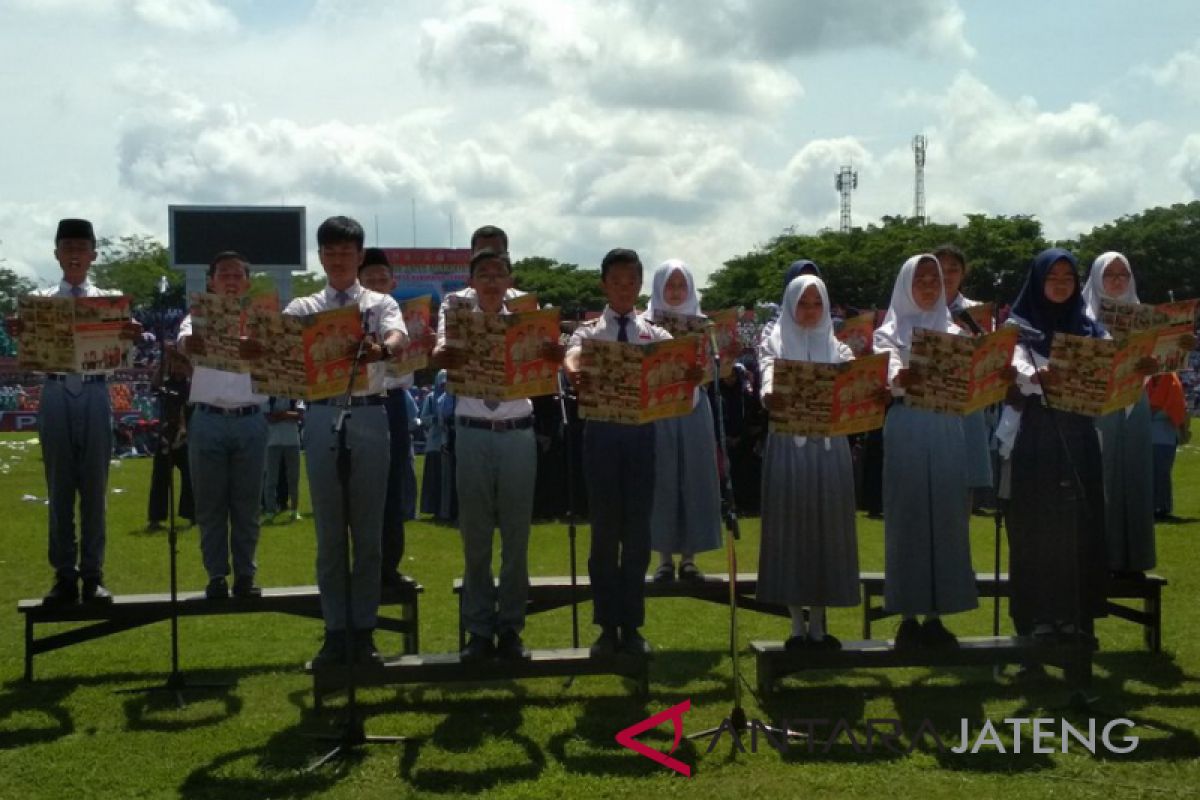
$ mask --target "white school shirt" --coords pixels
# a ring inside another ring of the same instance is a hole
[[[620,328],[617,314],[607,305],[600,317],[580,324],[571,336],[567,349],[568,356],[580,350],[584,339],[594,339],[598,341],[617,342]],[[635,308],[628,315],[630,322],[625,325],[629,343],[643,345],[658,341],[670,340],[673,336],[664,329],[646,320]]]
[[[195,366],[193,372],[188,402],[193,403],[201,403],[227,409],[237,408],[249,405],[260,405],[268,399],[266,395],[258,394],[253,391],[250,373],[231,372],[200,366]],[[177,341],[192,334],[193,330],[191,313],[181,321]]]
[[[493,409],[482,399],[456,394],[455,414],[458,416],[497,421],[519,419],[529,416],[533,409],[531,400],[527,398],[499,402]],[[446,340],[445,325],[445,310],[449,302],[444,302],[439,313],[439,319],[437,333],[437,348],[443,348]],[[471,306],[476,313],[484,313],[479,310],[476,293],[473,289],[467,289],[452,295],[461,298],[462,302]],[[513,290],[509,289],[505,295],[505,300],[511,299],[509,295]],[[500,313],[509,314],[508,308],[502,308]]]
[[[366,318],[366,332],[375,334],[381,343],[392,330],[402,333],[403,343],[407,343],[407,331],[398,303],[390,296],[365,289],[357,280],[345,291],[349,298],[348,303],[356,303]],[[327,285],[323,290],[314,294],[293,299],[281,312],[288,315],[309,315],[340,308],[337,298],[338,291]],[[355,396],[377,395],[383,392],[385,372],[382,364],[370,364],[367,371],[368,385],[366,389],[354,392]]]
[[[82,292],[76,296],[73,291],[74,285],[63,279],[55,286],[39,289],[30,293],[35,296],[48,297],[108,297],[119,296],[123,293],[119,290],[100,289],[91,281],[90,277],[86,277],[83,283],[78,285]],[[108,374],[104,371],[96,371],[88,370],[78,374],[87,375]],[[66,374],[64,373],[44,373],[48,374]],[[128,343],[126,349],[133,343]]]

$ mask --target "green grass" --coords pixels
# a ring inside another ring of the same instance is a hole
[[[160,682],[169,666],[168,625],[154,625],[37,657],[34,683],[22,682],[22,618],[14,611],[17,599],[40,596],[48,587],[45,505],[20,498],[45,495],[39,450],[13,435],[0,440],[0,603],[8,609],[0,619],[0,797],[171,797],[206,798],[495,796],[579,798],[644,796],[877,797],[896,792],[928,797],[1094,797],[1104,792],[1153,797],[1192,795],[1200,779],[1200,614],[1195,603],[1200,577],[1200,522],[1158,528],[1159,572],[1172,582],[1165,594],[1165,653],[1154,656],[1143,649],[1140,628],[1121,620],[1102,620],[1095,686],[1103,713],[1135,720],[1140,747],[1129,755],[1037,754],[1006,755],[952,755],[922,747],[909,754],[857,754],[844,737],[830,750],[731,754],[728,737],[710,754],[703,743],[684,743],[675,755],[694,767],[690,781],[614,744],[616,731],[690,697],[685,732],[718,724],[731,708],[732,666],[725,654],[728,616],[722,607],[684,599],[650,601],[646,634],[656,647],[650,697],[642,701],[618,678],[545,679],[483,687],[423,687],[364,691],[369,731],[414,737],[404,746],[373,746],[350,766],[304,775],[303,766],[322,749],[303,734],[331,728],[336,713],[314,714],[303,664],[319,646],[320,623],[277,615],[188,618],[181,622],[181,658],[190,677],[236,680],[231,690],[195,694],[182,712],[164,695],[121,695],[116,690]],[[765,706],[748,688],[743,701],[750,718],[848,718],[860,734],[866,718],[901,718],[910,731],[927,717],[948,740],[956,737],[960,718],[1060,717],[1069,690],[1056,676],[1025,684],[984,669],[912,670],[820,674],[786,681],[783,690]],[[164,534],[143,534],[149,461],[125,461],[111,470],[107,574],[110,588],[121,594],[167,590],[167,551]],[[461,550],[455,529],[422,522],[410,524],[405,569],[427,587],[421,606],[422,649],[442,653],[457,646],[457,604],[449,586],[460,570]],[[314,536],[304,488],[302,522],[265,526],[259,551],[261,583],[274,586],[314,583]],[[534,575],[567,574],[568,538],[563,525],[537,525],[531,543],[531,570]],[[1183,448],[1176,470],[1177,514],[1200,519],[1200,448]],[[530,618],[526,639],[537,648],[570,644],[570,611],[565,609]],[[181,585],[192,590],[204,586],[195,531],[181,534]],[[786,620],[747,612],[740,617],[742,641],[786,636]],[[881,523],[859,519],[862,569],[882,569]],[[972,538],[977,569],[991,569],[993,533],[989,520],[975,518]],[[948,620],[958,634],[990,634],[991,600],[977,611]],[[757,569],[758,520],[745,520],[739,554],[743,571]],[[834,611],[831,629],[845,638],[857,638],[860,609]],[[725,572],[723,552],[702,555],[702,569]],[[644,738],[662,750],[670,746],[669,725]],[[594,636],[587,604],[581,610],[585,643]],[[587,526],[579,534],[580,569],[586,566]],[[753,683],[753,658],[741,656],[742,674]],[[385,651],[398,650],[398,636],[380,636]],[[877,631],[889,635],[895,622],[888,620]]]

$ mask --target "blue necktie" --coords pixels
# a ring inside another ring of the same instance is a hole
[[[344,291],[338,291],[336,295],[337,303],[339,307],[343,307],[346,305],[350,298],[348,293]]]
[[[71,293],[73,297],[78,298],[83,296],[84,292],[83,288],[77,285],[71,287]]]
[[[619,329],[617,337],[617,342],[628,342],[629,340],[627,326],[630,321],[629,315],[620,315],[618,318]]]

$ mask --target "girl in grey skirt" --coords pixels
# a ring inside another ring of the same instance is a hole
[[[768,438],[763,468],[762,530],[757,597],[760,601],[788,606],[791,618],[791,635],[785,644],[789,650],[804,647],[839,648],[841,643],[826,630],[826,606],[855,606],[859,603],[854,481],[849,447],[845,437],[801,437],[772,431]],[[760,350],[764,406],[771,407],[775,362],[781,360],[838,363],[854,359],[851,350],[834,337],[827,290],[821,278],[804,274],[787,285],[778,322]],[[806,623],[805,606],[810,610]]]

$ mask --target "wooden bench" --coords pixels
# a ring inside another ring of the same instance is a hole
[[[866,668],[989,666],[1017,663],[1038,663],[1061,667],[1067,680],[1074,685],[1087,685],[1091,680],[1092,647],[1077,643],[1042,643],[1026,637],[962,637],[957,648],[915,648],[899,651],[894,649],[892,641],[874,640],[844,642],[840,650],[805,649],[796,651],[787,651],[781,642],[753,641],[750,647],[755,656],[758,691],[764,696],[772,694],[778,679],[806,670],[840,670]]]
[[[41,599],[19,600],[18,610],[25,618],[25,680],[33,680],[33,660],[36,655],[169,619],[171,615],[170,594],[116,595],[111,603],[79,603],[67,605],[45,605]],[[260,598],[207,599],[202,591],[181,592],[178,597],[178,613],[180,617],[273,612],[317,619],[322,618],[319,592],[316,586],[265,588]],[[378,629],[403,634],[405,652],[414,653],[419,650],[419,624],[418,601],[424,587],[414,582],[407,582],[396,588],[384,587],[381,593],[381,606],[399,605],[399,617],[378,617]],[[39,638],[35,638],[35,625],[51,623],[92,623]]]
[[[354,667],[357,687],[370,687],[409,684],[457,682],[464,683],[490,683],[523,679],[591,675],[617,675],[635,681],[640,697],[648,696],[650,657],[623,654],[601,657],[592,657],[586,647],[561,649],[533,650],[529,660],[488,659],[463,664],[458,653],[407,655],[386,659],[382,665],[361,665]],[[322,710],[324,697],[347,688],[350,667],[339,664],[316,668],[310,661],[305,668],[313,677],[314,707]]]
[[[727,605],[729,601],[729,577],[727,573],[704,574],[702,580],[676,580],[668,582],[654,582],[651,575],[645,578],[646,598],[672,597],[677,598],[692,598]],[[526,614],[531,615],[571,605],[572,592],[570,576],[553,576],[549,577],[531,577]],[[735,589],[739,607],[784,616],[788,614],[786,607],[762,603],[756,599],[757,573],[738,573]],[[459,598],[459,648],[465,646],[465,631],[462,614],[462,578],[454,580],[453,591]],[[592,600],[590,580],[586,574],[577,577],[577,598],[580,603]]]
[[[1162,611],[1161,594],[1168,581],[1161,576],[1149,574],[1143,579],[1113,579],[1109,580],[1107,610],[1109,614],[1144,626],[1144,643],[1154,653],[1162,652]],[[893,615],[874,601],[884,596],[884,572],[864,572],[859,575],[863,599],[863,640],[871,640],[871,623]],[[1009,579],[1007,573],[1001,573],[999,583],[994,573],[976,573],[976,584],[980,597],[1010,597]],[[1142,600],[1142,609],[1120,604],[1114,600]]]

